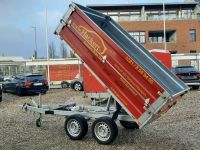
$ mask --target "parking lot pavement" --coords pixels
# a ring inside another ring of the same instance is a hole
[[[108,146],[100,145],[93,138],[90,129],[84,139],[79,141],[71,141],[66,135],[64,129],[64,124],[65,118],[56,116],[45,116],[42,127],[38,128],[35,125],[35,121],[38,117],[38,115],[31,112],[24,112],[18,106],[31,101],[32,98],[38,100],[38,96],[29,96],[19,97],[15,95],[7,93],[3,94],[3,101],[0,105],[0,149],[3,150],[15,149],[24,150],[37,149],[35,150],[53,149],[62,150],[60,149],[71,150],[102,150],[115,150],[153,149],[151,150],[160,149],[199,149],[200,145],[200,91],[191,91],[186,95],[172,108],[163,116],[156,121],[139,130],[126,130],[120,127],[118,136],[114,143]],[[42,96],[43,103],[53,104],[57,104],[75,101],[79,104],[90,104],[91,102],[89,99],[83,98],[84,94],[83,92],[76,92],[70,89],[54,89],[47,92],[47,94]]]

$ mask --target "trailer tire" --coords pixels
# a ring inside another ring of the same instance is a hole
[[[66,134],[71,138],[69,139],[75,140],[79,140],[81,139],[87,134],[88,128],[87,120],[82,116],[80,115],[73,115],[71,116],[70,116],[66,119],[65,124],[65,128],[64,126]]]
[[[118,134],[118,128],[115,122],[115,121],[108,117],[102,117],[97,119],[96,119],[93,124],[92,127],[92,132],[93,136],[99,144],[107,145],[113,142],[116,138]]]
[[[126,129],[139,129],[139,127],[137,123],[133,121],[124,121],[120,120],[120,124]]]

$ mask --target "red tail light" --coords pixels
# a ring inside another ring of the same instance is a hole
[[[195,75],[199,77],[200,77],[200,73],[199,73],[197,74]]]
[[[45,85],[48,85],[48,81],[46,79],[44,82]]]
[[[180,74],[176,74],[176,76],[180,78],[181,77],[183,76]]]
[[[29,87],[32,85],[32,82],[24,82],[24,86]]]

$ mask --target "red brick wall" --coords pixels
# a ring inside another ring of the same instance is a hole
[[[67,65],[50,65],[49,67],[50,77],[50,81],[55,81],[70,80],[74,79],[75,77],[79,72],[79,68],[78,64],[71,64]]]
[[[167,49],[170,50],[177,50],[178,53],[189,53],[191,49],[192,50],[197,50],[197,52],[200,52],[200,20],[176,20],[172,21],[166,21],[166,30],[176,30],[176,42],[168,43],[167,44]],[[163,21],[136,21],[132,22],[128,21],[130,22],[120,22],[120,24],[125,30],[130,31],[145,31],[146,33],[146,42],[144,46],[145,47],[148,49],[164,49],[164,44],[162,43],[149,43],[148,35],[148,31],[163,30]],[[191,29],[196,29],[196,42],[190,42],[189,34],[189,30]]]

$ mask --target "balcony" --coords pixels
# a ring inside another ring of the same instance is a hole
[[[139,14],[131,15],[132,14],[128,15],[129,14],[125,15],[126,14],[120,15],[121,14],[117,15],[110,15],[108,12],[107,16],[108,15],[117,22],[132,21],[162,21],[163,19],[163,15],[143,15]],[[165,16],[165,20],[200,20],[200,14],[186,15],[181,16],[179,15],[169,14],[171,15],[167,14]]]

